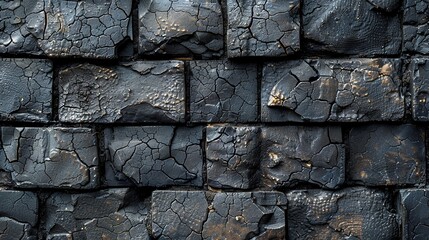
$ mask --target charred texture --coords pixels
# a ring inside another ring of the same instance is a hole
[[[202,59],[217,58],[223,55],[223,21],[220,3],[216,0],[148,0],[139,2],[139,53],[143,55],[152,55],[154,56],[167,55],[193,57]]]
[[[428,236],[429,232],[429,220],[427,216],[429,216],[429,208],[428,203],[429,197],[429,193],[428,189],[408,189],[400,191],[400,212],[402,216],[402,240],[411,240],[424,239]]]
[[[349,135],[350,151],[350,159],[348,162],[348,175],[351,181],[371,186],[406,185],[420,185],[425,184],[425,173],[426,169],[425,152],[425,134],[423,128],[408,124],[404,125],[375,125],[356,127],[351,130]]]
[[[290,55],[300,50],[300,7],[299,0],[227,0],[228,18],[228,24],[227,35],[228,57],[261,56],[273,57]]]
[[[60,121],[69,122],[111,123],[116,122],[136,123],[147,122],[184,122],[185,106],[184,66],[182,61],[161,61],[155,62],[137,61],[132,63],[122,63],[114,67],[105,67],[89,64],[81,64],[63,68],[59,73],[59,115]]]
[[[265,64],[263,71],[262,93],[261,100],[262,121],[271,122],[294,121],[299,122],[303,121],[320,122],[328,121],[333,122],[397,121],[402,119],[404,115],[404,98],[402,94],[401,67],[401,61],[397,59],[356,59],[354,60],[317,60],[291,61],[283,63],[271,63]]]
[[[408,70],[409,70],[411,81],[412,109],[413,119],[416,121],[429,121],[429,83],[427,80],[429,76],[429,59],[417,58],[411,60],[410,66]]]
[[[190,63],[191,78],[190,81],[190,117],[192,122],[255,122],[257,119],[257,70],[256,64],[248,64],[234,63],[227,61],[194,61]]]
[[[403,31],[403,51],[407,53],[416,54],[429,54],[429,20],[428,16],[429,12],[429,1],[425,0],[404,0],[404,4]]]

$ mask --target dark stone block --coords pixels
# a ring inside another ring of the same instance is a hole
[[[429,83],[428,79],[429,75],[429,59],[424,59],[418,58],[412,60],[409,66],[409,70],[412,83],[412,92],[411,90],[412,98],[412,109],[413,119],[416,121],[429,121]]]
[[[97,187],[99,182],[98,163],[97,139],[94,133],[91,129],[83,128],[61,128],[57,127],[45,128],[38,128],[28,127],[24,128],[2,127],[1,132],[2,154],[0,154],[0,168],[4,171],[9,173],[13,183],[16,187],[43,188],[62,188],[85,189]]]
[[[342,140],[341,128],[337,127],[322,128],[318,127],[290,126],[284,126],[280,127],[268,127],[262,128],[262,155],[261,160],[262,182],[264,186],[273,187],[288,187],[293,186],[299,183],[312,183],[324,188],[338,188],[344,181],[345,150]]]
[[[409,53],[416,54],[429,54],[429,27],[428,29],[429,19],[428,17],[429,13],[429,2],[426,0],[404,0],[404,6],[403,29],[403,51]]]
[[[375,125],[355,127],[351,130],[349,135],[350,151],[350,159],[348,162],[348,176],[351,181],[362,184],[371,186],[420,185],[425,184],[425,173],[426,169],[425,152],[425,134],[423,129],[409,124],[396,126],[388,125]]]
[[[223,53],[223,21],[220,3],[216,0],[148,0],[139,2],[139,53],[143,55],[165,55],[192,56],[205,59],[220,57]]]
[[[355,59],[353,60],[316,60],[292,61],[281,63],[270,63],[265,65],[263,71],[262,93],[261,100],[262,121],[269,122],[296,121],[303,121],[322,122],[326,121],[337,122],[378,121],[393,121],[402,119],[404,115],[404,98],[401,91],[401,77],[402,65],[400,59]]]
[[[228,49],[228,57],[259,56],[284,56],[292,54],[300,50],[300,7],[299,0],[227,0],[228,18],[227,43]]]
[[[7,121],[13,121],[48,122],[52,111],[51,107],[52,81],[53,76],[52,71],[52,64],[50,60],[34,59],[28,59],[14,58],[16,59],[1,58],[0,61],[0,120]],[[2,2],[0,2],[1,7]]]
[[[59,116],[61,122],[91,122],[101,123],[124,122],[130,123],[153,122],[173,122],[184,121],[185,111],[185,105],[184,67],[182,61],[137,61],[132,63],[123,63],[114,67],[104,67],[88,64],[75,65],[62,69],[59,73],[59,89],[60,93],[59,108]]]
[[[143,127],[119,127],[105,130],[105,138],[106,150],[108,154],[108,162],[112,163],[115,172],[118,172],[117,176],[122,176],[131,181],[138,186],[151,186],[156,187],[170,185],[181,185],[202,186],[203,182],[202,177],[202,168],[203,164],[201,144],[202,138],[202,127],[187,128],[185,127],[161,126],[147,126]],[[117,181],[111,181],[106,184],[114,186],[118,184]],[[118,180],[124,180],[124,178]]]
[[[208,183],[211,187],[220,188],[231,188],[248,189],[257,187],[259,180],[260,146],[260,127],[233,126],[223,125],[215,125],[207,127],[207,149],[206,153],[207,159],[207,173]]]
[[[73,56],[97,58],[115,58],[117,48],[127,37],[131,37],[131,23],[129,19],[131,11],[132,0],[103,0],[99,1],[93,0],[74,1],[62,0],[55,1],[45,0],[25,0],[21,1],[0,1],[0,53],[8,53],[15,54],[19,53],[54,56]]]
[[[36,227],[38,216],[38,199],[36,194],[30,192],[0,189],[0,240],[5,240],[16,239],[37,240],[37,232]]]
[[[329,52],[333,53],[366,56],[399,54],[401,45],[401,26],[399,14],[402,0],[336,0],[328,1],[304,0],[303,5],[303,36],[307,50],[311,52]]]
[[[123,188],[117,188],[115,189],[109,189],[96,192],[78,194],[56,193],[52,194],[46,201],[46,211],[42,220],[42,227],[45,239],[130,239],[149,239],[149,234],[146,228],[148,209],[146,201],[140,197],[138,193],[129,189]]]
[[[426,239],[429,234],[429,193],[428,189],[408,189],[400,191],[400,213],[402,217],[402,240],[409,240]]]
[[[353,188],[335,192],[319,190],[300,190],[292,191],[287,194],[288,202],[288,239],[292,240],[297,239],[330,239],[334,240],[347,239],[374,239],[385,240],[398,239],[399,235],[398,230],[398,225],[396,216],[389,201],[388,195],[383,192],[375,190],[360,188]]]
[[[190,115],[192,122],[255,122],[257,119],[257,70],[256,64],[246,64],[234,63],[227,61],[194,61],[190,63],[191,78],[190,81]]]

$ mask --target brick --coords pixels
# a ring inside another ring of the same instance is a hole
[[[408,69],[410,74],[411,80],[412,111],[413,119],[416,121],[429,121],[429,103],[428,101],[429,83],[427,80],[429,76],[429,63],[428,59],[420,58],[415,58],[417,59],[412,59]]]
[[[288,202],[288,212],[287,216],[288,234],[288,239],[378,239],[382,240],[399,239],[397,218],[393,210],[387,194],[381,191],[371,189],[357,188],[352,188],[334,192],[321,190],[298,190],[292,191],[287,194]]]
[[[429,39],[429,30],[427,29],[427,25],[429,22],[428,16],[429,12],[428,5],[429,7],[429,2],[425,0],[404,0],[403,30],[403,50],[405,53],[416,54],[429,54],[429,46],[427,43]]]
[[[130,63],[121,63],[117,66],[105,67],[89,64],[79,64],[61,69],[59,73],[59,121],[79,123],[85,122],[94,123],[107,123],[120,122],[131,123],[154,122],[179,122],[184,121],[185,111],[185,105],[184,67],[182,61],[137,61]]]
[[[402,93],[402,83],[401,78],[402,64],[399,59],[362,59],[342,60],[329,59],[325,60],[308,60],[268,63],[264,65],[261,98],[261,117],[264,122],[304,121],[317,122],[355,122],[378,121],[394,121],[401,120],[404,115],[404,97]]]
[[[402,218],[402,240],[411,240],[424,239],[428,236],[429,232],[428,226],[429,224],[429,206],[428,208],[429,200],[429,193],[428,189],[405,189],[400,191],[400,211]]]
[[[132,36],[131,32],[130,17],[132,0],[108,0],[98,1],[92,0],[76,1],[60,0],[56,1],[44,0],[25,0],[23,1],[1,1],[0,6],[0,26],[2,30],[0,34],[0,53],[45,55],[56,57],[73,56],[95,58],[114,58],[118,47],[125,39]]]
[[[1,71],[0,78],[0,120],[5,121],[45,122],[49,121],[52,111],[52,80],[53,76],[52,69],[52,62],[48,60],[37,59],[7,58],[0,58],[0,67]]]
[[[202,59],[217,58],[223,55],[223,21],[220,3],[216,0],[156,0],[139,1],[139,54],[147,56],[160,56],[164,55],[193,57]]]
[[[202,171],[203,161],[201,145],[202,139],[202,127],[196,127],[192,128],[168,126],[145,126],[143,127],[118,127],[105,130],[105,143],[108,156],[107,162],[112,164],[114,172],[118,173],[133,183],[138,186],[146,186],[157,187],[171,185],[202,186],[203,182],[202,177]],[[112,187],[121,183],[120,178],[117,179],[113,178],[106,183]]]
[[[361,126],[352,128],[349,135],[350,151],[350,159],[348,162],[348,178],[353,182],[370,186],[420,185],[425,184],[425,173],[426,169],[425,150],[425,134],[422,128],[409,124],[403,125],[377,125]]]
[[[257,106],[257,69],[256,64],[248,64],[234,63],[227,61],[194,61],[190,63],[191,78],[190,76],[190,118],[192,122],[254,122],[258,119]]]
[[[266,1],[262,0],[254,0],[250,1],[246,0],[227,0],[228,20],[227,37],[228,57],[263,56],[271,57],[291,55],[300,50],[300,5],[298,0],[270,0]]]
[[[10,174],[11,180],[16,187],[35,188],[54,188],[77,189],[87,189],[97,187],[99,179],[98,166],[98,160],[97,139],[93,131],[87,128],[71,128],[51,127],[47,128],[25,127],[1,127],[1,139],[2,145],[0,149],[0,168],[4,171]]]
[[[46,210],[41,222],[44,239],[146,239],[150,239],[146,227],[148,211],[148,207],[145,199],[141,198],[137,192],[126,188],[118,188],[114,189],[108,189],[95,192],[72,194],[55,192],[46,201]]]
[[[389,1],[383,0],[336,0],[330,1],[304,0],[302,21],[303,29],[303,36],[306,50],[311,53],[333,53],[364,56],[400,54],[401,45],[401,26],[399,13],[402,0],[396,0]]]

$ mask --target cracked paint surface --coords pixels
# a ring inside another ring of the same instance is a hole
[[[420,185],[422,185],[426,182],[425,173],[426,169],[425,142],[425,133],[423,128],[408,124],[402,125],[375,125],[355,127],[351,130],[349,135],[350,151],[350,158],[348,162],[348,175],[351,181],[370,186]]]
[[[308,51],[319,52],[326,52],[353,55],[371,56],[376,55],[391,55],[400,53],[401,43],[401,26],[399,13],[402,0],[338,0],[328,1],[304,0],[303,5],[303,23],[303,37]]]
[[[59,119],[63,122],[74,122],[107,123],[120,122],[131,123],[154,122],[184,122],[185,108],[184,64],[180,61],[136,61],[131,63],[122,63],[113,67],[106,67],[89,64],[79,64],[63,68],[59,73]]]
[[[150,239],[146,228],[146,224],[148,212],[148,203],[136,191],[125,188],[117,188],[115,189],[108,189],[95,192],[77,194],[59,193],[53,193],[46,201],[46,205],[43,220],[41,224],[42,233],[45,239],[125,239]]]
[[[403,31],[403,51],[408,53],[415,54],[429,54],[429,43],[428,45],[429,37],[429,21],[428,17],[429,11],[429,1],[425,0],[404,0],[404,4]]]
[[[131,37],[130,15],[131,11],[131,0],[86,0],[80,1],[58,0],[13,0],[0,2],[0,53],[6,53],[15,54],[20,53],[58,57],[72,56],[96,58],[116,58],[116,49],[127,37]]]
[[[207,173],[208,183],[211,187],[220,188],[229,188],[248,189],[256,187],[259,182],[260,143],[260,128],[256,127],[221,125],[212,125],[207,128],[207,148],[206,152],[207,160]]]
[[[283,126],[279,127],[268,127],[262,128],[262,152],[261,163],[262,185],[270,187],[279,188],[289,187],[301,183],[309,183],[314,184],[323,188],[338,188],[344,181],[345,150],[342,138],[341,128],[337,127],[328,127]]]
[[[227,0],[228,18],[227,40],[228,52],[228,57],[261,56],[284,56],[292,54],[300,50],[300,15],[299,17],[300,7],[299,0]]]
[[[25,191],[8,190],[0,188],[0,197],[1,201],[0,208],[0,239],[5,240],[11,239],[28,240],[37,240],[37,232],[38,210],[39,205],[37,195],[31,192]]]
[[[428,205],[429,201],[429,193],[428,189],[405,189],[400,191],[400,212],[402,216],[402,239],[412,240],[423,239],[427,238],[429,229],[429,209]]]
[[[7,58],[0,58],[0,69],[2,69],[0,73],[0,120],[6,121],[47,122],[50,118],[52,111],[51,105],[52,83],[53,76],[52,69],[52,62],[48,60],[37,59]]]
[[[288,239],[330,239],[334,240],[347,239],[378,239],[382,240],[399,239],[397,218],[390,203],[389,196],[384,192],[372,189],[356,188],[350,188],[334,192],[321,190],[296,190],[292,191],[287,194],[288,202]]]
[[[223,21],[220,3],[216,0],[148,0],[139,2],[139,53],[143,55],[170,55],[192,57],[206,59],[217,58],[223,55]]]
[[[262,121],[269,122],[295,121],[300,122],[304,121],[319,122],[357,122],[380,121],[394,121],[401,120],[405,114],[404,103],[404,97],[402,93],[403,86],[401,78],[402,64],[400,59],[366,59],[340,60],[333,59],[292,61],[276,63],[268,63],[264,65],[263,74],[261,102]]]
[[[410,73],[411,83],[412,109],[413,119],[416,121],[429,121],[429,83],[427,80],[429,76],[429,63],[428,59],[418,58],[411,59],[411,63],[408,69]]]
[[[98,161],[97,140],[93,130],[86,128],[63,128],[57,127],[41,128],[27,127],[23,128],[5,127],[1,127],[1,141],[2,145],[0,148],[0,168],[5,172],[10,174],[12,182],[16,187],[33,188],[60,188],[87,189],[97,187],[99,176],[98,169]]]
[[[163,126],[146,126],[142,127],[118,127],[105,130],[105,143],[108,154],[108,161],[113,163],[114,171],[118,172],[133,182],[136,186],[147,186],[156,187],[170,185],[202,186],[203,182],[202,175],[202,168],[203,164],[201,144],[202,140],[202,127],[197,127],[189,128],[185,127]],[[110,185],[116,185],[115,181],[111,181]]]
[[[220,61],[194,61],[190,62],[190,93],[190,117],[192,122],[255,122],[257,119],[257,69],[256,64],[244,64],[218,60]]]

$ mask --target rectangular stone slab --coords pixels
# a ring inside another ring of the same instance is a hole
[[[422,0],[404,0],[403,7],[404,7],[403,24],[403,51],[410,54],[422,54],[426,55],[429,54],[429,47],[428,43],[429,39],[429,30],[428,28],[429,20],[427,17],[429,13],[429,2]]]
[[[412,113],[414,121],[429,121],[429,101],[428,97],[429,91],[429,58],[413,58],[410,63],[408,70],[410,74],[411,84],[412,108]]]
[[[427,226],[429,225],[429,208],[428,204],[429,196],[429,191],[426,187],[425,189],[406,189],[400,190],[400,194],[399,198],[400,202],[400,209],[399,209],[402,219],[402,240],[410,240],[425,239],[429,234],[429,230]]]

